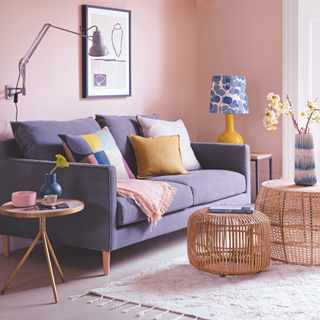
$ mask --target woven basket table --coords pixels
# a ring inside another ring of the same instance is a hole
[[[255,273],[260,271],[269,265],[271,257],[270,239],[270,225],[268,217],[256,210],[252,214],[222,213],[210,213],[208,207],[195,212],[189,217],[188,224],[188,257],[190,264],[199,269],[214,274],[218,274],[222,276],[229,275],[241,275]]]
[[[262,183],[256,202],[255,208],[268,216],[271,224],[271,255],[272,259],[294,264],[320,266],[320,184],[310,187],[298,186],[291,180],[280,179],[278,180],[272,180]]]

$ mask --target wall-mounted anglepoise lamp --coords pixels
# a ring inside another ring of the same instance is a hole
[[[35,51],[47,32],[50,27],[54,28],[71,33],[84,37],[92,41],[93,43],[89,51],[90,56],[98,57],[107,55],[109,53],[107,48],[104,44],[102,35],[97,26],[93,26],[87,29],[82,29],[80,26],[80,31],[83,32],[92,28],[96,28],[92,36],[88,36],[82,33],[75,32],[52,25],[47,23],[42,28],[38,35],[25,55],[19,62],[19,77],[15,88],[11,85],[6,85],[6,99],[12,99],[14,96],[14,102],[17,103],[18,98],[18,94],[23,93],[21,94],[26,95],[26,89],[25,85],[26,79],[26,66]],[[20,75],[22,78],[22,87],[18,89],[18,84],[20,79]]]

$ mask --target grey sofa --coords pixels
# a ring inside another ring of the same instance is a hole
[[[151,180],[164,181],[177,188],[175,197],[164,216],[152,230],[145,214],[129,199],[118,197],[116,193],[117,176],[115,167],[110,165],[98,165],[75,163],[70,163],[69,168],[57,169],[57,180],[63,189],[62,197],[82,200],[85,204],[84,210],[76,214],[55,218],[47,218],[47,231],[51,242],[102,251],[104,274],[108,274],[110,265],[110,252],[129,245],[181,229],[186,228],[189,216],[195,211],[215,203],[251,203],[250,180],[250,148],[246,145],[239,145],[195,142],[190,144],[203,169],[191,171],[189,175],[170,175],[151,178]],[[15,122],[11,125],[16,138],[0,141],[0,204],[10,201],[12,192],[23,190],[33,190],[38,192],[45,179],[45,173],[50,172],[55,164],[55,154],[66,155],[57,134],[86,134],[96,131],[107,124],[122,154],[133,173],[138,174],[133,148],[129,138],[130,134],[140,135],[140,129],[135,117],[123,116],[98,116],[90,118],[67,121],[39,121]],[[34,239],[38,232],[38,219],[11,218],[0,214],[0,234],[6,236],[15,236]]]

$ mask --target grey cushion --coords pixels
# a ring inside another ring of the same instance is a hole
[[[185,125],[181,119],[174,121],[169,121],[157,119],[151,119],[143,116],[137,115],[137,120],[141,127],[143,136],[147,138],[150,137],[166,136],[175,135],[180,135],[180,151],[184,166],[187,171],[194,170],[198,170],[202,168],[196,157],[191,147],[191,143],[187,129]]]
[[[117,197],[117,224],[120,226],[126,225],[140,221],[146,220],[147,218],[146,214],[144,214],[134,202],[133,200],[121,197]],[[182,184],[170,182],[169,184],[177,189],[176,193],[172,202],[167,210],[165,214],[177,211],[192,206],[193,201],[193,197],[192,192],[190,187]]]
[[[49,160],[56,161],[55,155],[60,154],[66,157],[65,152],[58,134],[69,134],[73,135],[88,134],[100,130],[99,124],[91,117],[83,119],[79,119],[68,121],[43,121],[41,120],[37,121],[11,122],[12,130],[24,158],[43,160]]]
[[[128,116],[106,115],[96,115],[96,120],[99,124],[101,128],[107,126],[116,142],[119,149],[131,170],[136,177],[137,173],[137,167],[135,155],[134,150],[132,146],[130,138],[130,134],[137,135],[141,136],[140,127],[137,120],[135,116]],[[158,120],[158,116],[155,114],[150,115],[145,115],[145,117],[153,118]]]
[[[169,175],[150,178],[147,180],[164,181],[169,183],[173,182],[190,186],[193,194],[193,205],[198,205],[222,199],[246,192],[246,180],[244,175],[236,172],[225,170],[197,170],[191,171],[189,175]]]

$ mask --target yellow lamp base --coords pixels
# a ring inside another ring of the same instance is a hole
[[[226,131],[219,135],[217,142],[220,143],[226,143],[239,144],[243,144],[243,139],[241,135],[234,130],[234,119],[233,114],[225,114],[226,118]]]

